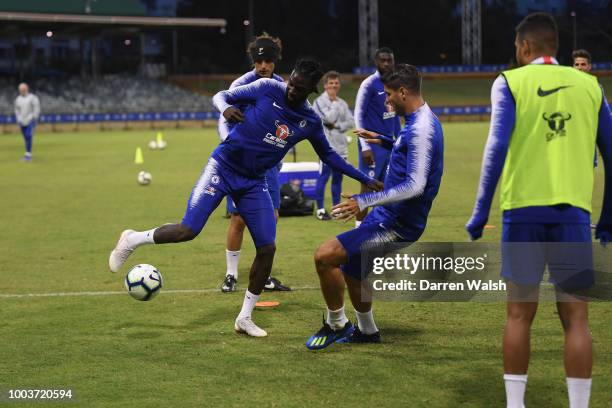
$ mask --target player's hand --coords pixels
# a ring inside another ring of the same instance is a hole
[[[611,242],[612,242],[612,230],[609,228],[605,227],[600,224],[598,224],[596,228],[595,237],[600,240],[601,245],[605,247],[606,246]]]
[[[364,129],[357,129],[353,131],[353,133],[364,139],[367,143],[380,145],[383,141],[379,138],[379,134],[375,132],[366,130]],[[363,151],[362,154],[363,156]]]
[[[342,193],[342,197],[348,199],[332,207],[332,211],[331,213],[334,218],[346,222],[350,220],[356,216],[360,211],[359,206],[357,202],[353,197],[353,195]]]
[[[477,240],[482,237],[484,228],[488,220],[488,216],[483,216],[479,214],[473,214],[468,222],[465,227],[469,235],[471,240],[473,241]]]
[[[377,192],[382,191],[384,188],[384,183],[378,180],[372,179],[371,180],[371,181],[366,184],[365,185],[371,190]]]
[[[230,106],[230,107],[226,109],[223,113],[223,115],[229,122],[238,123],[236,122],[241,122],[245,119],[243,114],[238,108]]]

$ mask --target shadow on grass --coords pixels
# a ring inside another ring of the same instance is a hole
[[[450,398],[447,408],[460,406],[473,407],[500,407],[505,406],[505,393],[502,376],[501,361],[499,361],[500,367],[496,368],[490,365],[470,363],[468,369],[462,371],[464,375],[460,375],[460,372],[455,371],[453,375],[454,379],[450,385],[454,397]],[[469,360],[468,355],[465,360]]]
[[[136,332],[131,332],[126,334],[125,337],[133,339],[153,339],[162,337],[165,333],[162,331],[138,331]]]
[[[380,328],[382,340],[386,344],[400,343],[412,340],[419,337],[423,334],[423,331],[419,328],[408,326],[393,326],[389,327],[384,327]]]

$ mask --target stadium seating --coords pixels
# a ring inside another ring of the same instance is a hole
[[[39,97],[43,113],[68,113],[72,114],[81,113],[133,112],[196,111],[214,111],[210,97],[191,92],[170,84],[158,80],[118,75],[108,75],[97,79],[78,77],[45,79],[41,78],[29,82],[31,91]],[[14,101],[17,94],[17,81],[4,78],[0,78],[0,114],[11,115],[13,111]]]

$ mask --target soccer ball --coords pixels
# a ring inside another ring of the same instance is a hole
[[[137,180],[140,185],[148,185],[151,183],[152,179],[152,175],[148,172],[144,171],[140,171],[138,174],[138,176]]]
[[[156,141],[155,140],[151,140],[148,144],[148,148],[152,150],[154,150],[158,148],[158,145]]]
[[[164,140],[162,140],[157,143],[157,148],[161,150],[165,149],[167,145],[167,142]]]
[[[155,297],[159,292],[163,285],[163,280],[161,274],[154,266],[147,264],[139,264],[135,266],[127,273],[124,284],[127,291],[134,299],[141,301],[148,301]]]

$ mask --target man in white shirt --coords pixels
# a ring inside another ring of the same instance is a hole
[[[31,161],[32,155],[32,142],[34,129],[40,113],[40,103],[38,97],[33,94],[29,93],[29,89],[27,83],[21,83],[18,87],[19,95],[15,101],[15,116],[18,124],[19,124],[25,143],[25,155],[23,160],[27,162]]]
[[[346,160],[348,160],[348,142],[346,131],[354,127],[354,120],[352,115],[346,102],[337,96],[340,86],[340,74],[335,71],[329,71],[323,76],[323,80],[325,92],[316,99],[313,105],[315,112],[321,117],[324,127],[325,134],[329,143],[336,153]],[[332,177],[332,204],[336,205],[340,203],[341,190],[342,184],[342,173],[333,170],[321,161],[316,187],[317,211],[316,217],[320,220],[330,220],[331,216],[326,211],[324,207],[324,196],[325,188],[330,176]]]

